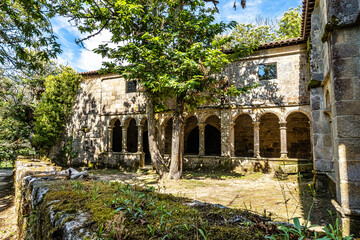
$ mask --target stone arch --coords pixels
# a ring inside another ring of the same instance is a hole
[[[123,125],[124,127],[128,127],[130,122],[130,121],[134,120],[135,121],[135,125],[136,125],[136,121],[133,117],[129,116],[125,116],[127,117],[124,117],[122,123],[123,121]]]
[[[213,155],[220,156],[221,154],[221,131],[220,120],[218,116],[214,115],[207,117],[205,123],[205,155]]]
[[[252,121],[252,122],[256,122],[256,118],[255,114],[251,114],[247,112],[237,112],[237,113],[233,115],[232,120],[234,123],[238,117],[242,115],[248,115]]]
[[[305,115],[308,119],[309,122],[310,120],[310,118],[309,113],[301,110],[296,109],[298,110],[292,110],[286,113],[284,117],[284,120],[287,121],[287,119],[289,116],[290,115],[296,113],[301,113]]]
[[[196,117],[194,116],[190,116],[186,118],[184,130],[184,153],[187,154],[191,154],[198,155],[199,153],[199,134],[198,121]]]
[[[257,117],[257,122],[260,122],[261,118],[265,115],[267,114],[271,114],[275,115],[278,119],[280,122],[280,120],[285,118],[283,118],[284,116],[285,115],[278,112],[267,109],[265,110],[267,111],[261,112],[259,113]]]
[[[280,156],[280,129],[279,118],[276,114],[267,112],[267,113],[262,114],[260,118],[259,117],[260,123],[259,135],[260,141],[260,155],[261,157],[272,158],[279,158]]]
[[[172,138],[172,134],[173,118],[171,118],[167,120],[164,127],[165,127],[165,140],[164,153],[167,154],[171,154]]]
[[[136,122],[137,121],[133,118],[129,119],[128,118],[127,127],[127,151],[131,153],[133,153],[137,152],[138,144],[138,128]]]
[[[236,117],[236,118],[234,122],[235,123],[234,130],[234,150],[235,156],[242,157],[253,157],[254,155],[254,132],[251,115],[247,114],[241,114]]]
[[[112,128],[112,149],[110,149],[114,152],[121,152],[122,150],[122,128],[121,123],[119,119],[113,119],[110,121],[110,125]]]
[[[121,120],[118,118],[114,118],[112,119],[111,119],[108,125],[109,127],[113,128],[115,126],[115,122],[120,121],[121,124]]]
[[[310,129],[309,118],[304,113],[300,112],[293,112],[286,117],[287,125],[286,123],[287,131],[287,148],[288,154],[287,154],[289,158],[302,158],[309,159],[311,156],[311,150]]]
[[[200,118],[199,116],[200,121],[198,122],[204,123],[206,122],[208,118],[216,116],[215,117],[221,118],[220,117],[218,113],[219,112],[210,112],[212,113],[208,113],[204,115],[203,114]]]
[[[147,117],[144,117],[140,120],[140,124],[144,126],[145,128],[145,123],[147,128]]]

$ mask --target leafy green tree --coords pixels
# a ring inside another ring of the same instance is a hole
[[[300,37],[301,33],[301,24],[302,20],[301,15],[301,6],[296,7],[298,8],[290,8],[289,11],[285,12],[279,22],[279,28],[276,30],[277,40],[289,39],[294,38]]]
[[[24,155],[33,154],[35,153],[30,143],[30,139],[33,134],[34,123],[34,112],[38,104],[40,97],[44,90],[44,78],[48,75],[58,71],[58,67],[51,62],[43,62],[39,69],[27,72],[23,71],[22,73],[9,76],[5,74],[5,70],[0,71],[0,159],[11,160],[15,160],[16,156],[20,154]]]
[[[31,146],[29,139],[32,132],[32,114],[34,105],[27,93],[27,89],[23,82],[16,77],[5,77],[2,71],[0,75],[0,162],[3,160],[15,160],[16,156],[20,154],[33,154],[34,152]]]
[[[55,15],[53,7],[55,1],[37,0],[2,0],[0,4],[0,64],[2,69],[11,70],[7,75],[13,75],[14,71],[25,70],[37,70],[42,66],[42,62],[54,58],[57,54],[61,52],[60,46],[56,41],[56,37],[53,33],[52,27],[49,19]]]
[[[46,78],[44,83],[45,87],[45,91],[38,106],[35,110],[34,135],[32,141],[33,144],[36,148],[44,153],[48,153],[52,146],[56,144],[60,138],[64,130],[66,122],[71,113],[72,109],[79,86],[81,78],[75,71],[69,67],[61,68],[56,75],[51,75]]]
[[[237,53],[237,56],[245,56],[253,53],[254,49],[255,51],[261,43],[274,41],[277,38],[273,30],[270,26],[262,25],[264,26],[257,26],[254,24],[248,24],[238,23],[232,31],[229,36],[218,36],[218,38],[230,37],[231,41],[228,42],[224,47],[232,50]]]
[[[105,64],[107,68],[120,73],[128,80],[138,79],[148,100],[147,108],[150,151],[153,163],[158,173],[162,175],[168,171],[158,149],[158,144],[155,139],[155,111],[160,111],[168,109],[164,103],[165,99],[172,98],[175,102],[173,122],[171,163],[169,178],[180,179],[182,168],[182,128],[184,111],[195,108],[201,104],[216,101],[215,95],[227,91],[236,92],[233,86],[218,86],[227,81],[218,81],[214,74],[220,72],[221,68],[229,63],[228,56],[221,51],[220,46],[229,40],[225,37],[214,42],[214,37],[222,33],[227,29],[235,26],[235,21],[228,24],[222,22],[214,24],[214,15],[217,11],[215,7],[207,8],[203,0],[184,1],[163,0],[149,1],[142,0],[122,1],[106,1],[90,0],[85,4],[77,0],[67,0],[64,4],[70,8],[65,10],[71,17],[77,21],[80,31],[91,33],[90,37],[107,28],[113,34],[111,39],[118,47],[112,48],[106,44],[99,47],[96,51],[113,60],[113,62]],[[118,67],[124,60],[131,65],[125,69]]]
[[[224,48],[232,49],[236,52],[236,56],[242,56],[251,54],[263,43],[274,41],[287,39],[300,37],[301,27],[301,21],[302,21],[300,12],[301,8],[300,6],[295,9],[291,8],[283,14],[282,18],[278,21],[275,20],[275,24],[273,24],[274,21],[270,19],[259,19],[260,24],[247,24],[239,23],[232,31],[229,36],[218,36],[218,38],[229,37],[232,39],[230,41],[224,45]]]

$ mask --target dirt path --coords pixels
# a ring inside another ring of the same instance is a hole
[[[17,222],[16,218],[14,202],[14,198],[13,175],[13,171],[8,169],[0,169],[0,240],[7,240],[16,239]]]

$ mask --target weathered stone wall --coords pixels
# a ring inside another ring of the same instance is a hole
[[[230,82],[240,87],[244,84],[260,83],[262,85],[245,96],[230,99],[229,105],[223,106],[209,105],[200,107],[198,111],[186,113],[186,119],[195,116],[194,122],[185,127],[185,153],[187,149],[188,136],[193,129],[201,136],[213,134],[217,140],[215,131],[209,130],[213,125],[220,133],[220,153],[205,152],[210,140],[206,136],[198,138],[194,135],[196,142],[192,144],[196,149],[195,153],[200,155],[213,154],[219,155],[226,159],[235,155],[234,123],[237,116],[244,113],[249,114],[252,124],[260,121],[260,116],[267,112],[276,114],[279,121],[285,121],[287,114],[294,111],[305,112],[309,117],[309,92],[307,92],[306,87],[308,73],[305,44],[272,48],[258,51],[248,58],[237,60],[224,70],[224,74],[228,74]],[[106,75],[89,75],[81,86],[74,109],[74,113],[67,127],[67,138],[72,137],[72,150],[76,156],[71,164],[100,164],[130,167],[141,166],[144,162],[141,146],[143,140],[140,134],[144,135],[143,126],[146,120],[144,109],[145,100],[141,93],[126,93],[126,80],[116,75],[108,74]],[[171,145],[171,127],[167,124],[172,116],[172,111],[157,115],[158,122],[159,144],[163,153],[170,153]],[[274,63],[277,62],[277,79],[263,81],[259,81],[258,70],[260,63]],[[254,156],[254,144],[249,140],[248,147],[243,151],[247,152],[246,156],[250,157]],[[279,153],[280,142],[278,141],[273,144]],[[274,133],[279,134],[279,129],[277,125]],[[114,152],[113,149],[120,149],[122,152]],[[114,148],[113,144],[120,144],[122,145]],[[247,139],[255,133],[249,133]],[[241,148],[237,139],[237,148]],[[118,127],[114,128],[117,121]],[[239,121],[237,127],[241,127]]]
[[[228,75],[230,82],[236,86],[241,87],[254,84],[259,83],[260,87],[252,90],[250,94],[243,94],[237,97],[232,97],[230,103],[239,107],[250,106],[271,106],[309,104],[309,93],[306,88],[308,80],[309,72],[308,63],[305,44],[298,45],[281,47],[282,48],[272,48],[258,51],[252,55],[234,62],[225,69],[224,74]],[[277,78],[270,80],[259,80],[258,71],[259,73],[259,64],[265,64],[268,63],[277,63]]]
[[[335,171],[337,197],[334,203],[342,219],[343,228],[345,236],[351,233],[359,235],[360,225],[360,130],[360,67],[360,0],[329,1],[318,0],[315,5],[315,9],[312,14],[312,33],[311,70],[312,78],[320,82],[322,86],[312,89],[312,98],[313,118],[314,122],[322,122],[317,126],[313,125],[314,133],[314,147],[323,150],[325,145],[329,145],[331,139],[332,150],[324,155],[331,155],[327,165],[323,160],[321,165],[317,165],[322,152],[314,151],[316,170]],[[329,163],[334,162],[334,169]],[[328,115],[328,120],[323,116]],[[329,139],[329,129],[331,134]]]
[[[60,181],[64,181],[68,175],[65,171],[61,172],[59,167],[54,166],[49,162],[45,162],[32,158],[26,159],[21,157],[16,161],[15,168],[15,188],[16,210],[18,217],[19,239],[75,239],[81,239],[90,238],[95,235],[88,228],[86,222],[89,218],[88,214],[84,212],[79,212],[75,209],[64,209],[64,211],[57,211],[53,210],[54,205],[59,201],[46,202],[46,195],[51,192],[54,186],[58,185]]]

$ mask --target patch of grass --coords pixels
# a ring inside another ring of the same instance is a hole
[[[206,206],[191,207],[184,205],[188,199],[157,193],[153,187],[143,187],[116,182],[80,181],[62,181],[52,183],[51,191],[47,193],[44,199],[44,211],[49,211],[49,202],[59,201],[52,204],[52,211],[59,213],[63,212],[70,213],[81,211],[90,213],[91,217],[88,221],[89,228],[100,238],[105,239],[204,239],[204,236],[208,239],[263,239],[265,232],[262,228],[245,226],[239,222],[231,222],[239,216],[244,216],[251,222],[256,223],[260,221],[258,217],[238,209],[221,209],[216,207]],[[205,182],[193,180],[183,180],[191,183],[195,186],[206,184]],[[48,234],[56,233],[56,229],[48,229]],[[39,213],[44,216],[49,214]]]

